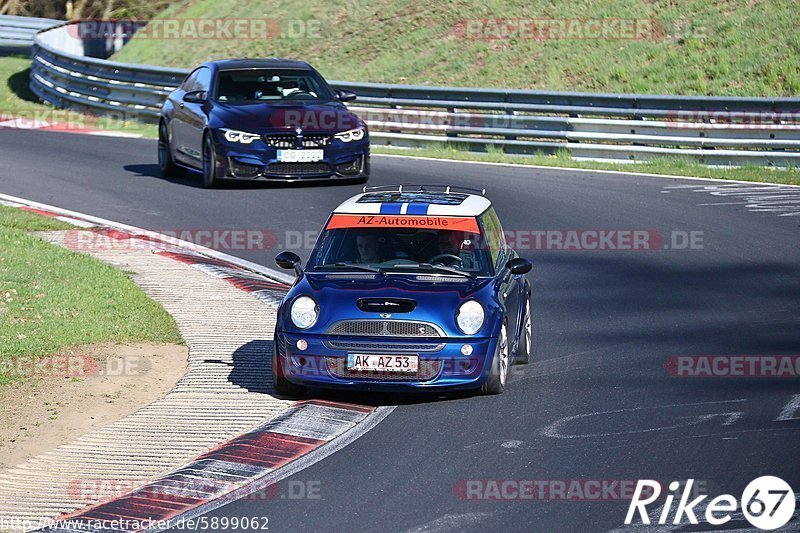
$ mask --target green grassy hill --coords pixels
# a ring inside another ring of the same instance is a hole
[[[161,13],[160,18],[266,18],[275,21],[283,36],[270,39],[158,39],[135,37],[114,59],[122,61],[188,67],[209,59],[228,57],[293,57],[310,61],[329,79],[394,83],[517,88],[576,91],[722,95],[800,95],[800,35],[790,22],[798,19],[798,6],[794,0],[445,0],[436,2],[417,0],[350,0],[323,3],[280,0],[192,0],[177,3]],[[475,18],[550,19],[652,19],[657,34],[644,40],[567,38],[540,40],[525,38],[477,39],[458,34],[459,23]],[[301,25],[312,28],[304,37],[288,35]]]

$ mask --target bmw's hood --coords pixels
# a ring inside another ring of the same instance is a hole
[[[357,128],[363,125],[360,119],[339,102],[329,102],[316,104],[272,104],[262,103],[228,104],[217,103],[211,113],[210,120],[211,128],[226,127],[260,134],[286,132],[294,132],[298,127],[307,133],[326,133],[331,134]]]
[[[452,332],[456,310],[467,299],[476,299],[486,306],[492,306],[492,278],[481,278],[477,280],[454,278],[444,281],[432,282],[433,276],[421,280],[419,275],[392,275],[372,277],[368,274],[362,279],[355,275],[333,279],[336,274],[313,274],[304,276],[287,296],[287,302],[301,295],[311,296],[319,306],[319,318],[313,329],[315,333],[322,333],[338,320],[387,318],[403,320],[415,320],[435,323]],[[461,335],[453,330],[452,335]]]

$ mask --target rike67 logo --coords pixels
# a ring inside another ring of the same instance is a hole
[[[651,519],[661,525],[667,524],[673,509],[674,501],[679,499],[671,523],[675,525],[689,523],[693,525],[699,524],[698,515],[703,516],[708,524],[718,526],[728,523],[740,507],[742,516],[754,527],[763,530],[774,530],[782,527],[790,521],[794,514],[796,503],[795,495],[790,485],[780,478],[772,476],[762,476],[750,482],[744,490],[739,501],[733,496],[725,493],[706,502],[707,495],[700,495],[690,501],[691,497],[697,495],[691,491],[695,480],[690,479],[683,485],[677,481],[670,482],[663,505],[648,512],[647,507],[657,501],[662,496],[662,487],[659,482],[652,480],[638,480],[624,523],[628,525],[632,524],[637,513],[641,523],[647,525],[651,524]],[[678,492],[682,486],[683,490],[679,497]],[[701,508],[705,509],[702,515]]]

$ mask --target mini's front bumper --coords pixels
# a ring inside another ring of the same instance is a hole
[[[278,344],[278,354],[285,379],[295,384],[323,388],[375,391],[417,391],[445,389],[451,390],[479,388],[486,381],[497,340],[488,338],[470,339],[438,338],[434,339],[377,339],[373,338],[279,333],[277,337]],[[347,370],[345,364],[348,354],[415,355],[419,357],[419,371],[415,373],[386,372],[359,372]],[[463,355],[462,348],[466,343],[472,347],[472,353],[468,356]],[[297,349],[297,342],[300,338],[308,344],[304,350]]]
[[[364,140],[347,143],[335,140],[328,145],[320,148],[323,152],[322,160],[307,162],[284,162],[279,160],[279,151],[283,149],[270,146],[262,140],[257,140],[248,145],[226,141],[221,135],[217,135],[215,145],[217,156],[217,177],[226,179],[272,181],[327,181],[339,179],[351,180],[369,178],[370,162],[369,139],[365,136]]]

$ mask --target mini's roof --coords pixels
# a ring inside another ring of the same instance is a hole
[[[368,191],[354,196],[345,201],[335,209],[333,213],[362,214],[372,214],[434,216],[479,216],[491,206],[491,202],[484,196],[459,192],[415,191]]]

